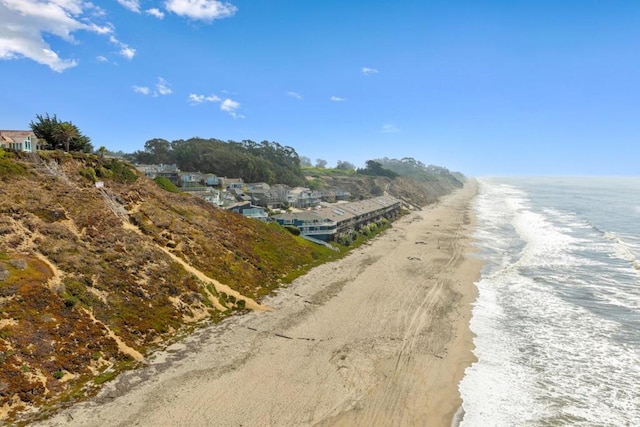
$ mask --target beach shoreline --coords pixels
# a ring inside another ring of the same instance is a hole
[[[436,205],[411,213],[394,223],[391,229],[339,260],[319,266],[264,301],[273,311],[252,313],[227,319],[220,324],[206,327],[167,349],[148,357],[143,368],[123,374],[92,399],[61,412],[40,425],[204,425],[412,425],[449,426],[461,405],[458,386],[466,368],[473,363],[473,335],[469,328],[472,306],[476,298],[475,283],[480,276],[481,262],[472,256],[472,234],[475,222],[471,202],[477,191],[477,184],[471,180],[464,188],[444,198]]]

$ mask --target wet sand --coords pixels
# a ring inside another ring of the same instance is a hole
[[[479,260],[468,255],[472,250],[469,234],[473,229],[474,219],[469,203],[477,189],[473,182],[433,206],[410,214],[395,222],[390,230],[338,261],[321,265],[264,301],[274,311],[249,313],[200,330],[178,343],[149,357],[144,368],[126,373],[107,385],[97,397],[66,410],[39,425],[126,426],[302,426],[306,425],[379,426],[449,426],[460,404],[458,384],[466,369],[474,360],[469,322],[481,265]]]

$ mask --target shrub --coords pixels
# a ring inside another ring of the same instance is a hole
[[[174,193],[178,193],[180,192],[179,188],[168,179],[164,177],[156,177],[154,180],[160,187],[167,191]]]
[[[24,166],[8,158],[0,158],[0,177],[20,175],[26,175],[27,170]]]
[[[132,167],[123,162],[116,159],[112,159],[112,160],[104,165],[104,166],[112,172],[112,178],[117,181],[122,182],[131,183],[136,181],[138,176],[135,171],[130,168]]]
[[[227,300],[227,295],[225,292],[221,292],[218,297],[218,299],[221,304],[226,306]]]
[[[283,227],[293,235],[295,236],[299,236],[301,233],[300,229],[298,227],[291,225],[286,225]]]
[[[113,172],[110,170],[102,166],[98,166],[95,172],[97,176],[104,179],[113,177]]]
[[[343,234],[338,237],[338,243],[345,246],[350,246],[353,242],[353,240],[350,235],[347,235]]]
[[[91,167],[83,169],[79,172],[82,177],[83,177],[94,183],[97,181],[96,171]]]
[[[69,295],[66,295],[64,299],[64,303],[67,308],[73,308],[79,301],[79,299],[77,297]]]

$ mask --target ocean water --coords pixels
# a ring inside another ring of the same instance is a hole
[[[478,361],[468,368],[460,385],[464,414],[460,426],[640,426],[640,178],[557,178],[515,179],[480,179],[480,192],[474,203],[478,221],[476,233],[478,254],[486,263],[478,285],[479,295],[474,307],[471,323]]]

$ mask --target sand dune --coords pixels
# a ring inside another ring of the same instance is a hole
[[[202,329],[183,341],[149,358],[146,368],[122,375],[95,398],[62,412],[41,425],[241,426],[358,425],[402,426],[407,425],[448,426],[460,403],[457,386],[465,368],[473,361],[471,334],[468,326],[480,265],[477,259],[467,256],[471,249],[468,235],[474,224],[469,202],[475,193],[475,185],[471,183],[433,207],[409,215],[396,222],[391,230],[339,261],[321,265],[262,303],[274,309],[270,312],[257,312],[229,319],[220,324]]]

